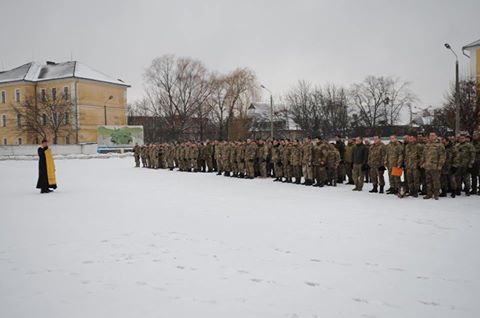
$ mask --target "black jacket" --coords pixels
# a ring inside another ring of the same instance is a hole
[[[368,150],[366,146],[362,143],[363,144],[356,144],[353,150],[353,164],[359,164],[363,165],[367,163],[368,161]]]

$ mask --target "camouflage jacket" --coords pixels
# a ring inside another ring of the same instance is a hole
[[[432,142],[433,141],[428,141],[425,146],[421,162],[421,167],[427,170],[441,170],[445,162],[446,158],[445,148],[443,144],[438,141]]]
[[[373,168],[378,168],[384,165],[385,161],[386,151],[386,147],[383,143],[377,144],[373,143],[370,147],[368,159],[368,165]]]

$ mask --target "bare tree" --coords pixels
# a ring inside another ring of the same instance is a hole
[[[71,119],[72,104],[69,97],[62,94],[54,96],[44,92],[35,97],[27,98],[25,102],[20,105],[14,104],[12,106],[18,117],[19,129],[28,135],[44,138],[52,138],[54,144],[57,144],[59,136],[68,137],[74,133],[74,126]]]
[[[320,114],[317,105],[321,96],[315,93],[310,83],[306,81],[299,81],[295,86],[290,89],[285,98],[294,121],[305,133],[312,136],[318,134],[320,127]]]
[[[460,92],[459,96],[460,104],[460,121],[461,125],[460,130],[468,131],[471,135],[480,125],[480,95],[478,91],[478,88],[475,82],[470,80],[460,81]],[[435,112],[433,125],[440,129],[443,127],[451,129],[453,131],[455,128],[455,116],[456,112],[455,95],[455,87],[453,84],[445,97],[445,102],[442,108]]]
[[[153,115],[165,118],[172,139],[177,139],[183,136],[184,133],[191,128],[194,123],[194,119],[201,115],[200,122],[205,116],[204,107],[207,99],[210,95],[212,90],[211,77],[205,66],[200,61],[189,58],[177,58],[172,55],[167,55],[154,59],[151,65],[146,71],[144,75],[147,97],[150,102],[150,108]]]
[[[411,83],[402,81],[388,77],[383,77],[367,76],[364,81],[353,85],[350,91],[350,99],[353,106],[358,113],[359,124],[367,127],[374,128],[380,125],[395,125],[399,121],[401,113],[404,107],[412,103],[417,99],[409,87]]]

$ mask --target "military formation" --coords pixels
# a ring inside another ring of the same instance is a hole
[[[407,134],[401,142],[395,135],[390,136],[388,143],[384,143],[379,136],[374,136],[373,141],[361,137],[349,138],[346,143],[339,135],[333,143],[319,137],[312,139],[308,136],[302,140],[278,139],[266,141],[262,139],[241,141],[214,141],[148,144],[134,147],[135,166],[154,169],[165,169],[189,172],[210,172],[229,177],[250,179],[259,178],[272,178],[276,182],[299,184],[316,187],[333,186],[346,183],[354,185],[353,191],[362,191],[365,183],[372,183],[371,193],[383,193],[396,195],[401,198],[408,196],[416,198],[422,195],[424,199],[438,199],[449,194],[453,198],[462,194],[469,196],[473,194],[480,194],[480,134],[475,134],[472,139],[468,134],[464,133],[457,137],[439,137],[435,132],[425,135]],[[385,189],[385,178],[388,178],[390,187]]]

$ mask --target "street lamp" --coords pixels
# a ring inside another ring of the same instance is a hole
[[[460,102],[459,81],[459,66],[458,57],[456,53],[448,43],[445,43],[444,45],[446,49],[450,50],[454,55],[456,60],[455,77],[455,104],[456,108],[455,121],[455,135],[459,136],[460,128]]]
[[[273,118],[273,97],[271,91],[266,87],[262,84],[259,86],[264,89],[268,92],[269,92],[270,96],[270,137],[272,141],[274,136]]]
[[[107,124],[107,105],[108,101],[112,100],[114,98],[111,94],[105,102],[104,105],[104,123],[106,127]]]

